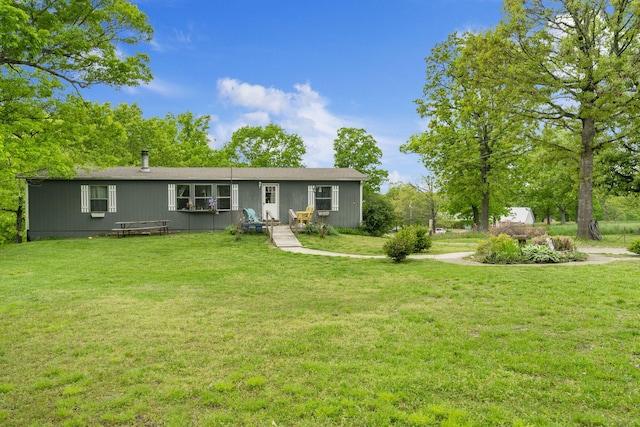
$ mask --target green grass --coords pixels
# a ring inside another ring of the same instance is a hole
[[[602,237],[602,241],[578,241],[578,245],[594,246],[617,247],[626,247],[633,241],[640,239],[640,222],[611,222],[599,221],[599,227]],[[577,227],[576,223],[568,223],[566,224],[554,224],[547,226],[550,235],[561,235],[575,237],[577,233]]]
[[[403,426],[638,426],[640,399],[640,312],[639,263],[628,261],[598,266],[498,267],[452,265],[431,260],[410,260],[398,265],[387,259],[352,259],[292,254],[268,246],[263,236],[244,236],[237,241],[231,235],[206,233],[146,237],[55,240],[0,247],[0,425],[100,425]]]
[[[343,234],[321,237],[317,234],[309,235],[301,232],[298,236],[299,241],[307,248],[339,253],[371,255],[384,255],[383,246],[388,237],[381,237],[359,236]],[[435,236],[433,239],[433,246],[425,253],[434,254],[439,254],[457,252],[470,252],[474,251],[479,240],[478,238],[472,238]]]

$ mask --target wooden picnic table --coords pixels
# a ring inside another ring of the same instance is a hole
[[[133,234],[151,233],[153,231],[157,231],[161,234],[168,234],[169,230],[168,226],[169,220],[139,220],[135,221],[123,221],[115,222],[116,227],[111,230],[116,233],[118,237]]]

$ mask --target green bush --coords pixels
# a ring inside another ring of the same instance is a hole
[[[408,227],[410,231],[414,233],[416,240],[414,250],[414,252],[422,252],[428,250],[432,245],[432,237],[429,233],[429,228],[422,226],[412,226]]]
[[[552,249],[547,245],[527,245],[522,248],[522,255],[527,261],[535,263],[556,263],[560,261],[560,254]]]
[[[571,237],[565,236],[553,236],[543,235],[534,237],[531,241],[531,245],[543,245],[548,246],[548,239],[550,239],[552,243],[554,250],[559,251],[576,251],[576,246],[575,241]]]
[[[363,202],[363,221],[361,225],[361,228],[372,236],[381,236],[389,231],[392,227],[395,219],[393,208],[389,202],[379,194],[371,193],[367,193]]]
[[[476,252],[475,257],[479,262],[495,264],[510,264],[523,262],[524,258],[523,259],[521,248],[516,240],[505,234],[501,234],[497,236],[492,236],[487,240],[481,241],[478,246]]]
[[[406,228],[401,230],[394,236],[384,243],[383,248],[385,254],[395,262],[398,263],[405,259],[409,255],[415,251],[416,240],[415,233]]]
[[[640,254],[640,240],[637,240],[631,244],[628,248],[629,251],[638,254]]]

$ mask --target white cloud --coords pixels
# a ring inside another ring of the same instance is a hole
[[[162,96],[170,98],[180,97],[184,93],[184,89],[174,84],[164,81],[160,79],[155,79],[150,82],[143,84],[139,86],[129,87],[124,87],[123,90],[130,94],[138,94],[142,92],[142,91],[146,91],[161,95]]]
[[[254,85],[234,79],[224,78],[217,81],[218,97],[226,104],[248,110],[248,112],[243,114],[231,125],[218,123],[215,130],[218,141],[228,141],[235,130],[245,125],[256,126],[264,126],[272,122],[281,126],[289,133],[296,133],[302,138],[307,149],[307,153],[303,161],[308,167],[329,167],[333,165],[333,142],[337,134],[337,130],[342,127],[350,126],[349,121],[339,117],[330,112],[328,108],[328,101],[317,92],[313,90],[309,83],[294,85],[294,91],[287,92],[274,88],[269,88],[259,85]]]

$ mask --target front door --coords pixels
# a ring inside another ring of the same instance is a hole
[[[275,183],[262,183],[262,218],[265,219],[267,218],[267,211],[269,211],[271,218],[278,219],[279,205],[279,185]]]

